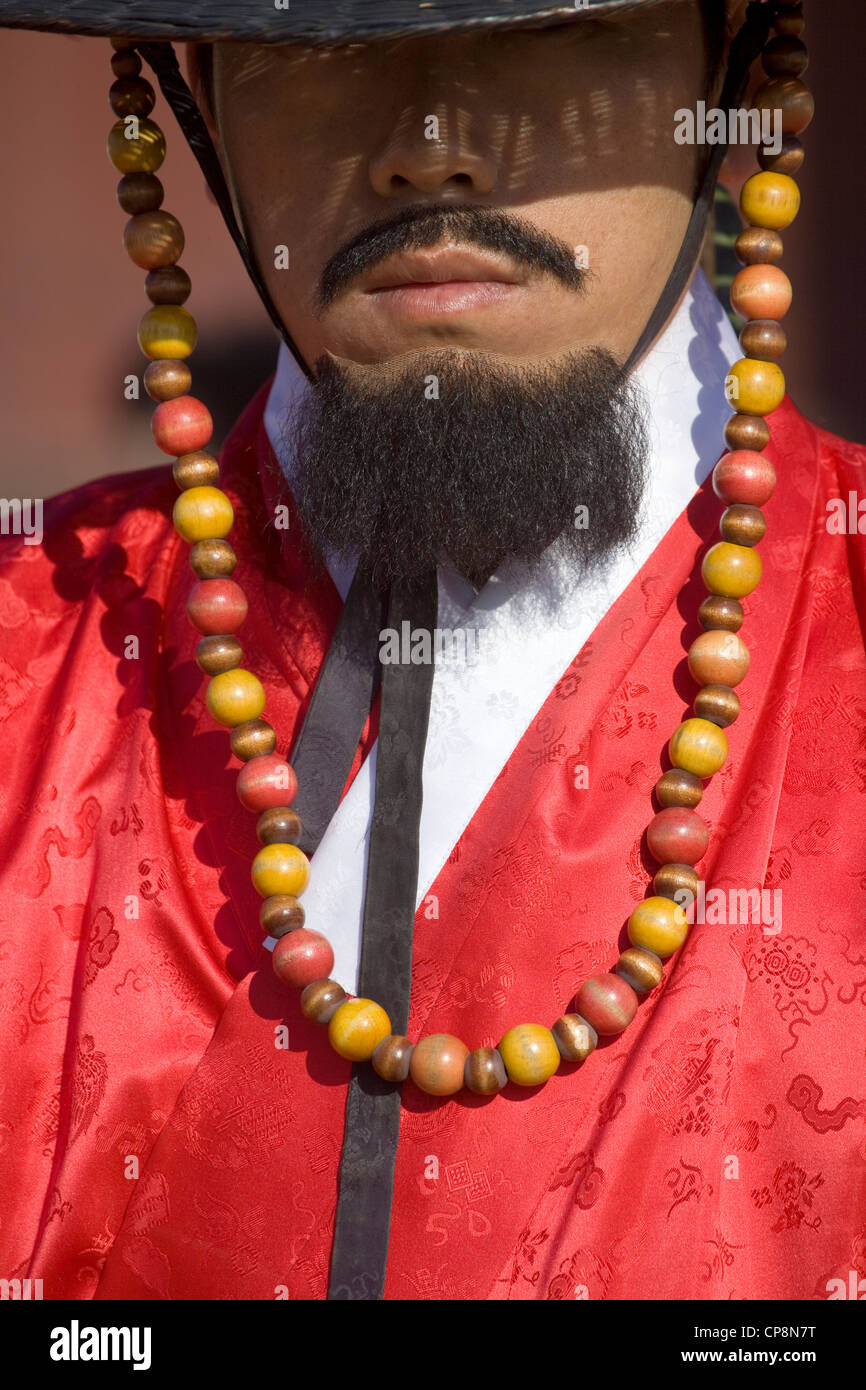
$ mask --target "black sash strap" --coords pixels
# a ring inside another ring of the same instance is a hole
[[[379,635],[385,621],[386,599],[374,593],[366,577],[356,572],[290,759],[300,785],[295,805],[304,827],[299,844],[306,854],[314,853],[339,803],[382,672],[378,654]]]
[[[433,660],[420,664],[386,664],[383,671],[375,788],[375,806],[370,830],[358,995],[375,999],[388,1011],[394,1033],[406,1034],[411,986],[413,929],[417,887],[423,762],[433,678]],[[381,1300],[385,1281],[401,1102],[399,1086],[381,1080],[367,1063],[354,1064],[348,1093],[328,1299]],[[412,588],[395,584],[390,593],[387,626],[401,633],[403,622],[432,635],[437,620],[437,584],[435,570],[423,583]]]

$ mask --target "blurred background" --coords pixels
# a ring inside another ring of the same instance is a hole
[[[0,298],[6,330],[0,338],[0,496],[46,497],[94,477],[167,462],[152,443],[149,424],[153,404],[143,391],[137,407],[124,400],[123,379],[146,366],[135,341],[136,324],[149,305],[143,291],[144,274],[129,262],[120,239],[126,218],[114,199],[117,177],[104,151],[113,117],[108,104],[110,46],[106,40],[0,31],[0,96],[4,244],[0,267]],[[818,424],[848,438],[866,441],[866,390],[863,383],[862,319],[866,302],[866,172],[862,70],[866,38],[865,0],[814,0],[807,6],[808,82],[817,100],[816,120],[804,136],[808,156],[802,173],[803,211],[786,241],[785,268],[795,287],[794,305],[786,321],[791,345],[783,363],[790,393],[800,409]],[[274,370],[278,340],[167,104],[158,96],[155,117],[167,133],[168,157],[160,175],[166,187],[165,207],[179,217],[187,237],[182,263],[193,279],[188,307],[199,323],[199,344],[192,358],[194,389],[214,413],[216,447],[246,402]],[[727,307],[725,257],[718,257],[720,297]],[[731,229],[723,211],[719,219],[720,244]]]
[[[150,303],[144,292],[145,273],[129,261],[121,240],[127,216],[115,201],[118,176],[106,154],[106,137],[115,119],[108,103],[111,49],[108,40],[0,30],[0,96],[5,237],[0,267],[0,303],[7,329],[0,342],[0,496],[49,496],[94,477],[168,462],[151,440],[150,419],[154,406],[141,384],[138,404],[124,399],[124,376],[135,373],[141,381],[147,362],[137,346],[136,327]],[[214,446],[219,445],[245,403],[274,370],[279,341],[171,111],[157,89],[156,119],[166,133],[168,153],[160,175],[165,187],[164,207],[179,218],[187,240],[181,261],[194,285],[186,306],[198,321],[199,341],[191,360],[195,393],[206,402],[215,420]],[[141,74],[158,86],[146,64]]]

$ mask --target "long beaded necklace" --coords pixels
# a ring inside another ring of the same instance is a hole
[[[387,1012],[373,999],[352,997],[330,976],[335,956],[325,936],[306,927],[300,897],[309,880],[310,862],[298,846],[303,826],[293,806],[298,782],[291,765],[276,753],[276,732],[264,718],[265,692],[258,678],[240,665],[244,653],[236,635],[247,614],[247,599],[232,576],[237,558],[227,538],[234,520],[231,500],[219,487],[219,461],[207,451],[214,426],[207,406],[189,394],[192,375],[185,361],[197,343],[196,323],[184,306],[191,290],[190,276],[178,265],[185,239],[179,220],[162,209],[164,190],[156,174],[165,157],[165,134],[150,118],[156,93],[143,77],[135,40],[113,39],[111,107],[118,118],[108,137],[108,155],[121,176],[116,197],[129,218],[123,241],[132,262],[148,272],[144,288],[152,305],[140,321],[137,341],[146,357],[145,388],[156,404],[151,426],[157,447],[174,458],[173,475],[180,490],[173,512],[174,528],[191,545],[190,562],[197,579],[187,602],[187,613],[200,635],[195,659],[209,679],[206,704],[214,720],[231,730],[231,751],[243,764],[236,786],[241,803],[256,815],[260,848],[252,863],[252,881],[261,898],[260,927],[275,942],[272,959],[277,978],[300,993],[304,1016],[327,1027],[331,1047],[347,1061],[370,1061],[380,1078],[397,1084],[410,1077],[424,1093],[450,1097],[464,1086],[480,1096],[492,1096],[510,1082],[526,1088],[542,1086],[564,1062],[583,1063],[602,1037],[620,1034],[635,1017],[640,1001],[663,982],[663,963],[683,945],[690,927],[684,903],[696,899],[700,881],[695,867],[708,849],[709,827],[697,811],[705,781],[722,768],[729,754],[726,730],[740,714],[736,687],[749,671],[750,652],[738,634],[745,615],[740,600],[755,591],[763,570],[756,548],[767,528],[761,508],[774,492],[775,471],[763,452],[771,436],[765,417],[781,404],[786,384],[778,362],[788,343],[781,321],[792,302],[792,285],[780,267],[783,231],[797,216],[801,200],[795,177],[804,160],[800,135],[814,115],[814,100],[801,78],[808,64],[802,2],[775,6],[774,37],[761,53],[767,80],[755,95],[758,110],[782,111],[783,141],[779,153],[759,152],[759,171],[745,182],[739,204],[747,225],[735,244],[743,268],[731,284],[731,305],[746,322],[739,339],[745,356],[732,366],[725,389],[736,411],[725,427],[727,452],[712,472],[713,490],[727,504],[720,521],[721,539],[704,556],[701,573],[708,593],[697,614],[704,630],[688,650],[688,666],[699,687],[692,715],[678,726],[668,744],[671,765],[654,787],[661,808],[647,826],[647,845],[660,866],[653,877],[653,894],[637,904],[628,921],[629,942],[611,971],[591,975],[579,988],[571,1008],[550,1026],[527,1022],[510,1027],[496,1047],[469,1048],[457,1036],[431,1033],[416,1042],[393,1032]]]

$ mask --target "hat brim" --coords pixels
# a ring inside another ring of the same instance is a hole
[[[0,26],[83,35],[140,38],[150,40],[245,41],[261,43],[338,43],[390,36],[432,33],[454,29],[486,29],[547,25],[653,5],[660,0],[574,0],[570,3],[551,4],[548,0],[287,0],[287,8],[279,8],[285,0],[108,0],[66,0],[32,0],[26,4],[0,2]]]

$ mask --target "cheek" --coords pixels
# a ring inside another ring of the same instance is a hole
[[[336,246],[343,242],[351,229],[349,215],[363,200],[366,165],[361,155],[335,147],[333,135],[307,128],[299,138],[292,131],[304,127],[301,113],[286,113],[279,122],[251,123],[232,161],[236,174],[245,227],[269,288],[284,309],[294,305],[306,311],[312,306],[321,269]],[[246,149],[256,150],[254,163],[247,155]]]
[[[581,301],[581,332],[586,341],[597,341],[614,351],[627,352],[652,311],[672,268],[691,214],[690,195],[666,183],[605,189],[554,199],[518,210],[571,246],[592,274],[588,295]]]
[[[608,314],[611,331],[623,345],[630,347],[652,311],[672,270],[691,215],[692,203],[685,193],[664,185],[632,189],[616,198],[613,194],[601,195],[598,210],[600,230],[596,265],[599,293]]]

